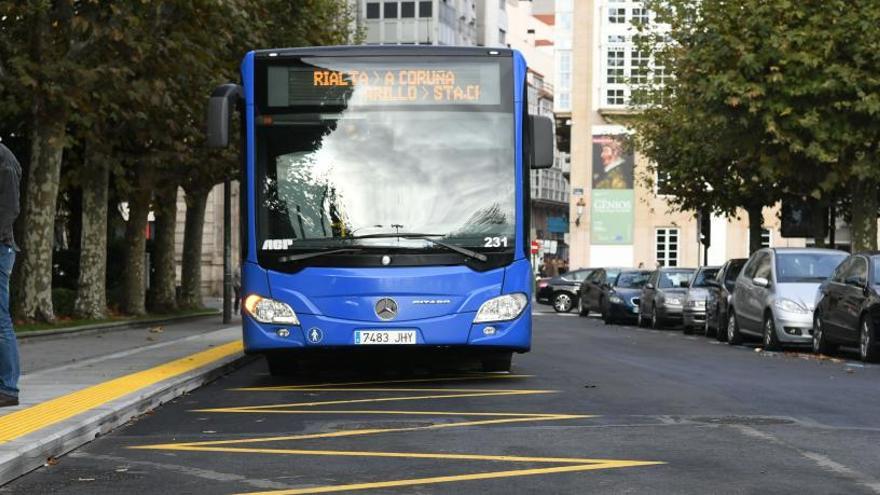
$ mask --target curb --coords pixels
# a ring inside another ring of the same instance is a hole
[[[77,326],[57,329],[36,330],[27,332],[17,333],[16,337],[19,341],[34,338],[39,338],[57,336],[61,336],[69,334],[89,334],[128,329],[183,322],[198,319],[211,317],[222,316],[221,312],[207,313],[166,317],[146,320],[126,321]]]
[[[88,411],[78,416],[9,442],[9,450],[0,456],[0,487],[47,464],[48,460],[62,456],[133,420],[155,408],[202,386],[252,361],[256,358],[239,354],[226,357],[201,368],[147,387],[138,392]]]

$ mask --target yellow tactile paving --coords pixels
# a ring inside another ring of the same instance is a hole
[[[0,444],[7,442],[55,424],[162,381],[191,371],[223,358],[241,352],[243,348],[241,341],[236,341],[163,364],[147,370],[130,374],[77,391],[13,413],[0,417]]]
[[[544,467],[491,471],[361,483],[348,483],[245,494],[250,495],[296,495],[363,490],[541,475],[656,465],[663,462],[633,460],[474,454],[470,453],[359,451],[290,448],[286,444],[290,442],[320,439],[327,441],[349,437],[528,422],[559,421],[588,418],[594,416],[547,413],[379,410],[328,409],[327,406],[353,405],[408,401],[509,396],[557,393],[552,390],[472,388],[432,388],[376,387],[376,385],[439,382],[481,379],[512,378],[516,375],[484,375],[480,377],[469,376],[426,379],[338,383],[233,389],[238,391],[284,393],[347,392],[392,394],[373,398],[282,403],[267,405],[203,409],[198,413],[259,413],[345,415],[422,415],[455,416],[472,419],[422,426],[352,430],[295,435],[139,446],[131,448],[185,452],[266,455],[424,459],[515,463],[556,464]],[[420,394],[430,392],[426,395],[397,395],[404,393]]]

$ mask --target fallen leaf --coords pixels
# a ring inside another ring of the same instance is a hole
[[[155,327],[149,328],[149,332],[152,333],[163,333],[164,331],[164,327],[160,326]]]
[[[47,458],[45,465],[48,466],[54,466],[58,464],[59,462],[58,458],[52,457],[51,456]]]

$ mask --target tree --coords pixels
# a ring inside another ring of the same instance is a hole
[[[656,36],[646,43],[674,74],[668,103],[660,102],[656,108],[670,108],[686,99],[694,111],[721,119],[723,129],[748,130],[747,153],[760,159],[753,162],[762,187],[771,186],[783,195],[806,196],[830,205],[846,188],[857,201],[852,202],[853,249],[857,250],[876,247],[876,223],[880,185],[880,170],[875,165],[880,137],[880,92],[880,55],[876,48],[880,42],[880,4],[869,0],[808,2],[745,0],[733,3],[716,0],[649,1],[658,14],[658,21],[670,24],[669,36]],[[761,188],[748,195],[761,195]]]

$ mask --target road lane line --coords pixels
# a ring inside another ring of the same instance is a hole
[[[502,478],[665,464],[653,461],[498,455],[458,453],[402,452],[291,449],[278,443],[320,439],[339,439],[372,435],[514,424],[570,420],[595,417],[590,415],[542,413],[380,410],[323,409],[327,406],[402,401],[484,397],[519,396],[558,393],[554,390],[463,388],[380,388],[378,384],[449,381],[461,380],[461,377],[437,379],[398,380],[276,387],[263,387],[244,389],[248,391],[357,393],[386,392],[393,396],[358,399],[313,401],[309,402],[201,409],[195,412],[276,414],[367,415],[453,416],[473,419],[444,423],[392,428],[375,428],[295,435],[133,446],[128,449],[199,453],[344,457],[403,458],[422,459],[561,464],[573,464],[565,466],[459,474],[409,479],[287,489],[257,493],[248,495],[288,495],[336,492]],[[426,395],[395,395],[406,393],[434,392]]]
[[[197,369],[234,354],[242,352],[242,341],[235,341],[145,370],[107,381],[0,417],[0,445],[28,434],[55,424],[160,382]]]
[[[383,488],[392,488],[408,486],[479,480],[553,474],[605,469],[657,465],[663,463],[643,461],[625,461],[607,460],[599,463],[570,466],[503,471],[433,477],[377,482],[342,485],[336,485],[298,489],[261,492],[253,492],[241,495],[300,495]]]

